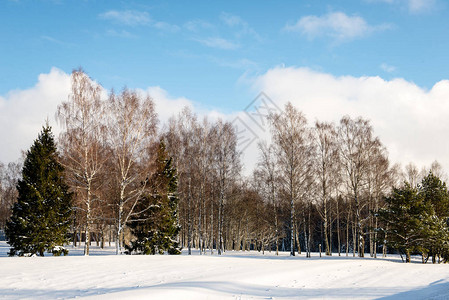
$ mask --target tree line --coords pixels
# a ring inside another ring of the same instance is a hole
[[[57,117],[64,130],[58,138],[58,161],[64,169],[64,178],[72,195],[70,231],[74,246],[84,235],[85,255],[89,254],[90,240],[103,241],[107,230],[114,232],[116,252],[141,253],[179,253],[179,248],[187,248],[189,255],[194,247],[203,254],[233,250],[286,251],[293,255],[304,252],[309,256],[312,251],[362,256],[367,252],[373,257],[391,250],[400,250],[409,258],[411,253],[420,252],[426,259],[430,256],[445,259],[448,210],[444,200],[436,200],[434,192],[421,192],[430,176],[440,180],[438,199],[446,199],[447,189],[441,180],[444,176],[441,166],[436,162],[428,169],[419,170],[411,163],[402,170],[399,165],[390,165],[387,149],[376,136],[369,120],[343,116],[338,124],[318,121],[309,126],[305,115],[290,103],[286,104],[283,111],[266,116],[271,132],[270,141],[259,142],[259,160],[251,176],[242,175],[241,154],[237,147],[238,135],[231,122],[201,118],[187,108],[160,127],[154,103],[150,96],[126,89],[117,94],[113,89],[105,100],[103,88],[80,69],[72,73],[72,90],[68,99],[58,106]],[[415,193],[421,208],[398,223],[395,218],[403,214],[403,205],[394,201],[406,192]],[[412,222],[420,231],[420,238],[407,238],[407,245],[394,234],[394,224],[401,227],[402,222]],[[5,222],[16,193],[5,206]],[[413,220],[425,213],[425,220]]]

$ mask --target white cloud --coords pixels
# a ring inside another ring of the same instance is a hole
[[[49,42],[54,43],[61,46],[67,47],[71,47],[75,46],[74,44],[65,42],[54,38],[50,36],[43,35],[42,37],[41,35],[41,39]]]
[[[241,38],[245,36],[248,36],[253,38],[258,41],[261,41],[261,37],[258,34],[253,28],[249,26],[249,24],[240,17],[238,16],[223,12],[222,14],[221,12],[220,18],[224,24],[225,24],[229,27],[233,28],[235,31],[234,33],[237,38]]]
[[[165,22],[152,19],[148,13],[144,12],[129,10],[121,11],[111,10],[104,13],[99,14],[99,18],[117,23],[122,25],[133,26],[149,26],[158,30],[169,32],[176,32],[180,30],[179,26]],[[127,31],[123,30],[119,31],[112,29],[106,31],[106,35],[112,36],[128,38],[136,37],[135,35]]]
[[[370,3],[385,3],[392,4],[396,1],[398,0],[364,0],[365,2]]]
[[[241,17],[227,13],[223,13],[220,15],[220,19],[227,25],[231,27],[233,27],[239,25],[246,24],[241,18]]]
[[[196,19],[197,20],[193,20],[186,22],[183,26],[183,27],[190,31],[195,32],[197,32],[202,29],[213,29],[215,26],[208,22],[202,20]]]
[[[126,25],[133,26],[140,25],[144,25],[150,23],[151,19],[147,12],[142,12],[130,10],[121,11],[111,10],[106,12],[99,15],[99,17],[103,19],[112,21]]]
[[[396,71],[396,67],[385,63],[382,63],[380,66],[381,69],[386,72],[391,73],[395,71]]]
[[[258,64],[254,61],[245,58],[236,60],[227,60],[222,58],[212,57],[211,56],[211,61],[212,61],[223,67],[229,67],[229,68],[245,70],[252,69],[256,69],[258,68]]]
[[[70,76],[58,69],[52,68],[49,74],[39,74],[37,85],[28,89],[11,91],[5,96],[0,96],[0,140],[3,141],[0,150],[0,161],[6,162],[17,160],[21,155],[21,150],[27,150],[39,133],[47,118],[53,127],[53,133],[60,132],[54,118],[57,106],[61,101],[67,100],[68,94],[70,90]]]
[[[156,21],[158,22],[154,22],[152,25],[154,28],[166,31],[175,32],[179,31],[180,27],[179,26],[167,23],[168,22]]]
[[[261,41],[260,37],[255,30],[248,25],[248,23],[238,16],[222,12],[219,17],[222,23],[213,24],[199,19],[188,21],[182,27],[196,35],[192,39],[208,47],[229,50],[233,50],[240,48],[241,44],[246,42],[245,38],[251,38],[252,40]],[[220,32],[226,32],[227,38],[220,37]]]
[[[367,2],[374,3],[379,2],[398,5],[405,7],[410,13],[415,13],[413,14],[419,13],[426,12],[430,11],[434,9],[436,4],[436,0],[364,0]]]
[[[169,95],[167,91],[158,86],[152,86],[154,87],[149,87],[144,90],[139,88],[140,93],[151,96],[155,104],[159,119],[161,123],[165,123],[172,116],[177,114],[182,111],[183,107],[190,107],[193,111],[193,102],[190,100],[184,97],[173,98],[173,97]]]
[[[209,47],[222,49],[227,50],[233,50],[239,48],[239,45],[231,41],[218,37],[208,37],[210,38],[202,39],[197,39],[197,41],[204,45]]]
[[[329,37],[338,42],[350,40],[357,38],[363,37],[375,30],[388,28],[388,25],[374,26],[369,25],[361,16],[349,16],[342,12],[332,12],[322,16],[317,16],[311,15],[302,17],[294,25],[286,25],[284,28],[285,31],[299,32],[311,39],[318,37]]]
[[[0,96],[0,139],[2,142],[0,149],[0,162],[6,162],[15,161],[21,157],[21,151],[29,148],[41,129],[47,119],[53,128],[53,132],[57,137],[61,129],[55,120],[55,115],[58,105],[63,101],[67,101],[71,86],[70,79],[70,75],[56,68],[52,68],[48,74],[40,74],[36,85],[27,89],[11,91],[4,96]],[[224,115],[208,110],[203,110],[198,106],[194,108],[194,103],[190,100],[184,97],[171,97],[165,90],[157,86],[137,90],[143,94],[149,94],[153,99],[155,103],[160,122],[165,123],[172,115],[180,112],[183,107],[187,106],[198,112],[201,115],[208,115],[213,118]],[[103,91],[103,98],[107,97],[107,92]]]
[[[133,34],[128,31],[124,30],[119,30],[119,31],[111,29],[110,29],[106,31],[106,33],[108,36],[124,38],[136,38],[137,36]]]
[[[435,2],[434,0],[407,0],[408,4],[409,11],[413,13],[417,13],[429,11],[430,10],[434,8]]]
[[[449,171],[449,141],[446,137],[449,130],[449,101],[449,80],[443,80],[435,84],[431,90],[426,90],[404,79],[397,79],[386,81],[379,77],[358,77],[346,76],[336,77],[330,74],[318,72],[305,68],[285,68],[277,67],[254,79],[253,87],[256,92],[263,91],[281,107],[289,100],[297,107],[304,112],[311,123],[317,119],[338,122],[343,115],[349,115],[353,117],[361,116],[370,119],[376,134],[387,147],[392,161],[405,164],[411,161],[421,166],[429,166],[434,160],[438,160],[444,166],[445,170]]]

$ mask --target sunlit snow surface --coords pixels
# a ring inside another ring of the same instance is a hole
[[[421,265],[418,257],[412,264],[401,263],[400,258],[395,256],[384,259],[339,257],[335,254],[331,257],[319,257],[318,253],[307,259],[304,255],[289,257],[288,253],[283,253],[278,257],[266,251],[264,256],[258,252],[226,252],[224,256],[210,255],[200,256],[196,250],[191,257],[187,255],[175,256],[115,256],[113,246],[103,251],[92,245],[92,255],[88,257],[82,256],[82,248],[73,248],[69,245],[70,254],[66,257],[6,257],[8,247],[5,242],[0,242],[0,299],[68,299],[73,298],[110,299],[379,299],[449,299],[449,265]]]

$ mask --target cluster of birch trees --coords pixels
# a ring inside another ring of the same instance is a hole
[[[276,213],[283,200],[288,202],[289,218],[287,235],[289,239],[291,256],[295,254],[295,249],[301,252],[299,240],[303,240],[304,250],[308,257],[312,250],[322,247],[324,252],[329,256],[334,249],[340,254],[342,250],[363,256],[367,245],[371,254],[375,255],[377,248],[376,228],[378,220],[372,212],[378,209],[383,196],[388,192],[395,178],[394,169],[390,168],[386,149],[373,134],[373,130],[369,122],[361,118],[353,119],[344,116],[338,125],[318,121],[312,126],[308,126],[305,116],[289,103],[282,113],[274,114],[269,117],[271,126],[272,140],[271,145],[261,144],[260,149],[262,156],[255,174],[255,179],[260,178],[265,189],[269,189],[270,193],[262,193],[275,208],[275,224],[278,223]]]
[[[64,129],[59,139],[60,152],[70,185],[75,193],[74,227],[85,232],[85,254],[89,255],[89,247],[93,231],[101,237],[96,236],[97,241],[103,237],[106,225],[111,225],[115,228],[116,241],[123,241],[124,228],[135,213],[134,209],[148,187],[148,179],[151,174],[152,162],[157,139],[157,118],[153,100],[148,96],[143,96],[134,91],[125,89],[119,94],[111,91],[107,100],[103,100],[103,89],[80,69],[72,73],[72,90],[68,100],[58,105],[57,116]],[[116,248],[117,253],[121,252],[122,242],[117,242]],[[73,238],[76,244],[76,233]]]
[[[305,116],[290,104],[286,104],[284,112],[268,116],[271,128],[271,143],[259,143],[259,162],[250,178],[244,178],[240,173],[239,153],[236,148],[237,137],[231,125],[220,121],[212,124],[205,120],[199,121],[193,113],[187,110],[169,122],[169,129],[165,135],[168,147],[177,164],[179,174],[181,234],[182,245],[199,248],[204,252],[216,248],[219,253],[227,249],[238,250],[289,250],[292,256],[303,249],[309,256],[311,251],[318,251],[321,244],[326,254],[331,254],[332,250],[359,253],[362,257],[367,244],[372,255],[377,252],[376,233],[377,219],[373,213],[382,203],[382,198],[389,190],[396,176],[395,169],[390,167],[386,150],[373,134],[373,129],[367,120],[343,117],[338,127],[331,123],[317,122],[312,127],[308,126]]]
[[[21,168],[22,164],[19,162],[11,162],[6,165],[0,162],[0,229],[4,229],[6,224],[10,216],[12,207],[17,200],[18,195],[16,187],[21,172]]]
[[[219,120],[215,122],[199,122],[194,114],[186,109],[178,116],[170,120],[166,130],[158,130],[158,120],[153,101],[149,96],[125,89],[118,95],[112,90],[105,101],[103,88],[91,79],[81,70],[72,72],[72,90],[68,100],[58,106],[57,116],[64,129],[59,139],[60,152],[70,185],[75,193],[74,222],[74,231],[80,231],[79,237],[85,235],[85,253],[89,254],[89,245],[92,238],[100,242],[111,225],[115,234],[117,253],[121,253],[126,229],[135,218],[139,205],[151,188],[151,178],[156,169],[154,165],[155,157],[160,141],[164,142],[177,170],[179,202],[179,222],[183,231],[179,236],[183,247],[215,248],[220,254],[225,248],[225,230],[230,227],[224,224],[227,213],[229,192],[240,174],[239,154],[236,147],[236,136],[234,128],[230,123]],[[77,234],[73,237],[75,244]]]
[[[279,112],[266,116],[271,130],[270,142],[259,142],[259,160],[251,176],[242,176],[241,156],[237,146],[238,136],[232,123],[221,120],[201,119],[187,107],[161,127],[151,97],[129,89],[117,93],[113,90],[107,95],[103,88],[80,69],[71,73],[72,89],[69,98],[58,106],[57,118],[63,129],[58,140],[60,155],[67,174],[68,183],[74,193],[73,224],[73,242],[75,246],[81,236],[85,237],[85,254],[89,254],[89,246],[92,239],[103,244],[106,233],[115,233],[107,239],[116,241],[116,253],[121,253],[127,226],[135,219],[139,205],[151,186],[151,179],[155,169],[154,162],[159,143],[163,141],[177,171],[178,188],[179,244],[190,253],[192,248],[197,248],[203,254],[233,250],[288,251],[293,255],[304,251],[308,257],[311,251],[322,251],[327,255],[344,253],[363,256],[366,251],[372,256],[387,250],[377,235],[379,224],[376,212],[384,206],[384,198],[394,186],[405,180],[414,185],[427,173],[410,164],[402,171],[398,165],[390,166],[387,150],[375,135],[369,121],[361,118],[342,117],[338,124],[317,121],[309,125],[306,118],[296,107],[289,103]],[[10,181],[2,181],[1,203],[8,201],[12,203],[17,195],[13,188],[18,176],[11,175]],[[10,203],[1,211],[2,225],[8,217]],[[443,175],[438,162],[430,166],[434,174]],[[19,174],[20,167],[12,165],[7,168],[11,174]],[[0,170],[5,174],[6,167],[0,166]],[[9,188],[2,182],[9,182]]]
[[[329,256],[334,252],[364,256],[365,251],[375,257],[378,252],[387,253],[386,245],[378,233],[381,225],[376,212],[385,205],[384,199],[391,191],[392,186],[399,186],[405,181],[417,184],[430,170],[420,170],[411,163],[402,170],[399,165],[390,166],[387,150],[375,135],[369,121],[362,118],[343,117],[338,124],[317,121],[311,127],[302,113],[289,102],[282,112],[268,116],[271,132],[271,143],[259,142],[259,161],[250,178],[241,175],[239,154],[236,146],[238,138],[230,124],[220,121],[212,123],[206,119],[200,120],[188,109],[170,120],[168,128],[164,135],[169,151],[176,161],[179,177],[181,244],[189,249],[193,247],[200,248],[202,253],[216,249],[219,253],[228,250],[290,251],[291,255],[305,251],[309,257],[311,251],[322,251]],[[436,174],[443,176],[441,167],[436,161],[430,168]]]

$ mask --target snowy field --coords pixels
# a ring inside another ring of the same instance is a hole
[[[317,253],[308,259],[303,256],[289,257],[287,252],[277,257],[267,252],[263,255],[257,252],[227,252],[221,257],[214,255],[199,256],[197,251],[191,256],[186,255],[176,256],[114,256],[112,247],[102,251],[94,246],[90,257],[82,256],[82,248],[76,249],[70,248],[70,255],[66,257],[7,257],[8,245],[0,241],[0,299],[64,299],[77,298],[100,299],[449,299],[449,265],[421,265],[417,257],[416,262],[409,264],[400,263],[400,258],[394,256],[384,259],[341,257],[336,256],[320,258]]]

